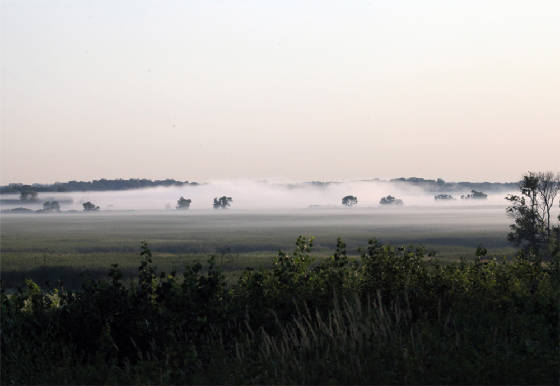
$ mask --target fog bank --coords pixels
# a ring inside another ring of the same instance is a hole
[[[378,203],[383,196],[391,195],[404,201],[404,207],[451,206],[481,206],[493,205],[504,206],[508,203],[504,198],[508,192],[488,192],[488,200],[460,200],[460,194],[469,194],[468,190],[461,192],[448,192],[444,190],[438,193],[451,193],[456,200],[435,201],[433,192],[427,192],[419,187],[387,181],[350,181],[325,184],[321,183],[289,183],[285,181],[217,180],[196,186],[166,187],[121,191],[57,192],[40,193],[36,202],[17,203],[18,195],[3,195],[3,208],[22,206],[34,209],[41,208],[43,201],[56,200],[60,202],[62,210],[81,210],[83,202],[90,201],[101,207],[101,210],[175,210],[177,201],[181,196],[192,200],[190,210],[212,209],[213,198],[225,195],[233,198],[231,208],[247,210],[322,208],[342,208],[341,198],[351,194],[358,198],[357,208],[383,207]]]

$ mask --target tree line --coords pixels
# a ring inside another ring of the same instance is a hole
[[[134,179],[103,179],[88,181],[78,181],[74,180],[66,182],[57,182],[53,184],[32,184],[32,185],[17,183],[8,184],[0,187],[0,194],[15,193],[20,194],[22,200],[31,199],[41,192],[65,192],[88,191],[99,191],[126,190],[156,187],[169,187],[173,186],[180,187],[187,185],[195,186],[200,184],[196,182],[180,181],[173,179],[156,180],[144,179]]]

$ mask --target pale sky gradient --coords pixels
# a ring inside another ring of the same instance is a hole
[[[50,182],[77,179],[147,177],[192,180],[281,177],[299,180],[314,180],[412,176],[458,180],[515,180],[528,170],[560,170],[560,1],[392,1],[207,1],[113,1],[1,0],[1,182]]]

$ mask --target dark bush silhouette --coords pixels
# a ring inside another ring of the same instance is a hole
[[[348,207],[352,207],[356,205],[357,205],[358,201],[357,197],[352,195],[348,195],[344,197],[343,196],[342,203],[343,205]]]
[[[36,201],[37,199],[38,193],[31,186],[27,185],[23,185],[18,189],[20,193],[20,200],[23,201]]]
[[[466,195],[461,195],[461,199],[467,200],[471,199],[478,200],[482,200],[487,199],[488,195],[482,192],[474,190],[471,190],[471,193]]]
[[[94,205],[92,202],[89,201],[82,204],[83,206],[83,211],[86,212],[98,211],[100,209],[99,206]]]
[[[231,197],[223,196],[219,198],[214,198],[213,203],[213,208],[216,209],[226,209],[230,206],[232,201],[233,201]]]
[[[177,204],[176,209],[183,210],[189,209],[190,205],[192,201],[191,199],[185,199],[182,195],[177,202]]]
[[[58,201],[47,201],[43,203],[43,210],[42,208],[41,212],[59,212],[60,210],[60,205]]]
[[[393,196],[391,195],[389,195],[385,197],[382,197],[379,203],[382,205],[388,205],[401,206],[403,205],[403,201],[401,199],[397,199]]]
[[[437,201],[441,200],[442,201],[454,200],[454,198],[452,195],[448,194],[438,194],[434,196],[434,199]]]

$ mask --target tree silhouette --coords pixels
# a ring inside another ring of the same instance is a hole
[[[551,244],[558,244],[558,240],[554,240],[560,235],[559,229],[560,225],[554,226],[551,222],[551,211],[560,188],[560,176],[552,173],[538,173],[530,172],[520,181],[521,196],[510,194],[505,198],[513,204],[506,209],[507,215],[514,220],[514,224],[510,225],[511,231],[508,235],[508,240],[517,246],[521,247],[524,253],[540,259],[547,248]]]
[[[389,195],[385,197],[382,197],[379,203],[382,205],[392,205],[401,206],[403,205],[403,201],[401,199],[397,199],[393,196],[391,195]]]
[[[23,185],[19,188],[20,196],[20,200],[23,201],[35,201],[37,198],[38,193],[34,190],[32,186],[28,185]]]
[[[60,206],[58,201],[53,201],[55,200],[51,201],[47,201],[43,203],[43,207],[42,211],[45,212],[59,212],[60,210]]]
[[[356,205],[357,205],[358,201],[357,197],[352,195],[348,195],[342,198],[342,204],[347,207],[352,207]]]
[[[488,195],[480,191],[472,190],[471,189],[471,193],[466,195],[461,195],[461,199],[471,199],[480,200],[487,199]]]
[[[434,196],[435,201],[436,200],[453,200],[455,199],[452,195],[448,194],[438,194]]]
[[[177,202],[177,204],[176,209],[183,210],[189,209],[190,205],[192,201],[191,199],[185,199],[182,195]]]
[[[83,211],[86,212],[97,211],[100,209],[99,206],[94,205],[92,202],[89,201],[82,204],[83,206]]]
[[[224,209],[228,208],[231,204],[232,200],[233,201],[231,197],[223,196],[219,198],[214,198],[213,204],[213,208],[216,209]]]

